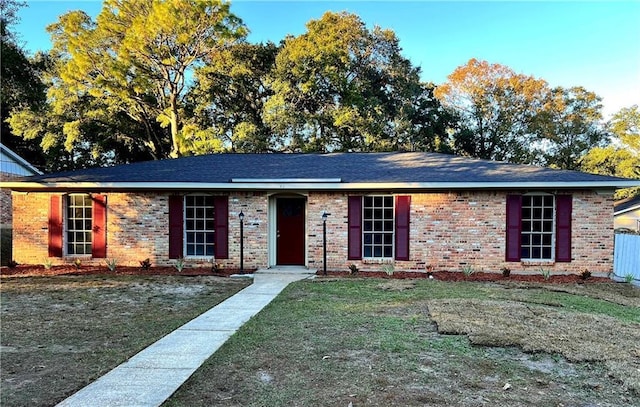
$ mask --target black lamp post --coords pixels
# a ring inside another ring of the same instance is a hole
[[[240,224],[240,273],[243,273],[244,269],[243,264],[243,256],[244,258],[243,248],[244,244],[243,243],[243,229],[244,213],[241,211],[238,216],[239,216]]]
[[[325,212],[327,211],[323,211],[322,215],[323,225],[323,272],[325,276],[327,273],[327,255],[326,236],[326,223],[327,217],[332,214]]]

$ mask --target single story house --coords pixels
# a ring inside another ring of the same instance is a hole
[[[239,268],[241,250],[245,269],[292,265],[323,269],[323,221],[327,235],[327,269],[346,270],[352,263],[362,270],[377,270],[392,262],[396,270],[425,271],[426,267],[455,271],[470,265],[474,270],[499,271],[504,266],[516,271],[538,271],[541,267],[554,272],[611,272],[613,255],[613,190],[640,185],[640,181],[431,153],[405,153],[259,154],[214,154],[82,170],[26,178],[1,185],[13,189],[14,235],[13,257],[21,264],[40,264],[48,258],[54,263],[67,263],[79,257],[84,264],[104,264],[104,258],[116,259],[120,265],[136,265],[148,257],[154,265],[172,265],[180,258],[192,265],[214,261],[228,268]]]
[[[640,234],[640,196],[636,196],[615,202],[614,207],[614,230],[620,230],[631,231]]]

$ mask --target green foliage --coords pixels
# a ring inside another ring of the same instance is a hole
[[[473,273],[474,275],[475,271],[471,265],[465,265],[462,267],[462,271],[465,277],[470,277]]]
[[[549,280],[549,279],[551,275],[551,271],[548,269],[540,268],[540,274],[543,276],[544,280]]]
[[[586,280],[590,278],[591,276],[591,272],[587,269],[585,269],[580,275],[583,280]]]
[[[384,264],[382,268],[385,273],[389,276],[393,276],[395,269],[393,264]]]
[[[630,283],[634,280],[634,275],[630,273],[624,276],[625,282]]]
[[[507,267],[502,267],[501,271],[504,278],[511,276],[510,275],[511,270]]]
[[[348,268],[349,268],[350,275],[351,274],[357,274],[359,270],[355,264],[350,264]]]
[[[51,259],[49,258],[45,258],[43,261],[43,265],[46,270],[48,270],[52,268],[53,263]]]
[[[109,271],[114,272],[116,271],[117,265],[117,259],[113,258],[111,259],[105,259],[105,262],[109,270]]]
[[[174,266],[178,272],[182,272],[186,264],[184,258],[181,257],[176,260],[176,264]]]

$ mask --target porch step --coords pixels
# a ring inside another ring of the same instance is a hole
[[[299,266],[279,266],[275,267],[267,268],[258,270],[253,274],[286,274],[309,275],[315,275],[317,271],[316,269],[309,269],[305,267]]]

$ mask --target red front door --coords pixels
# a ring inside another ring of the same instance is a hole
[[[277,219],[276,223],[277,227],[276,259],[277,265],[305,265],[305,198],[277,198]]]

